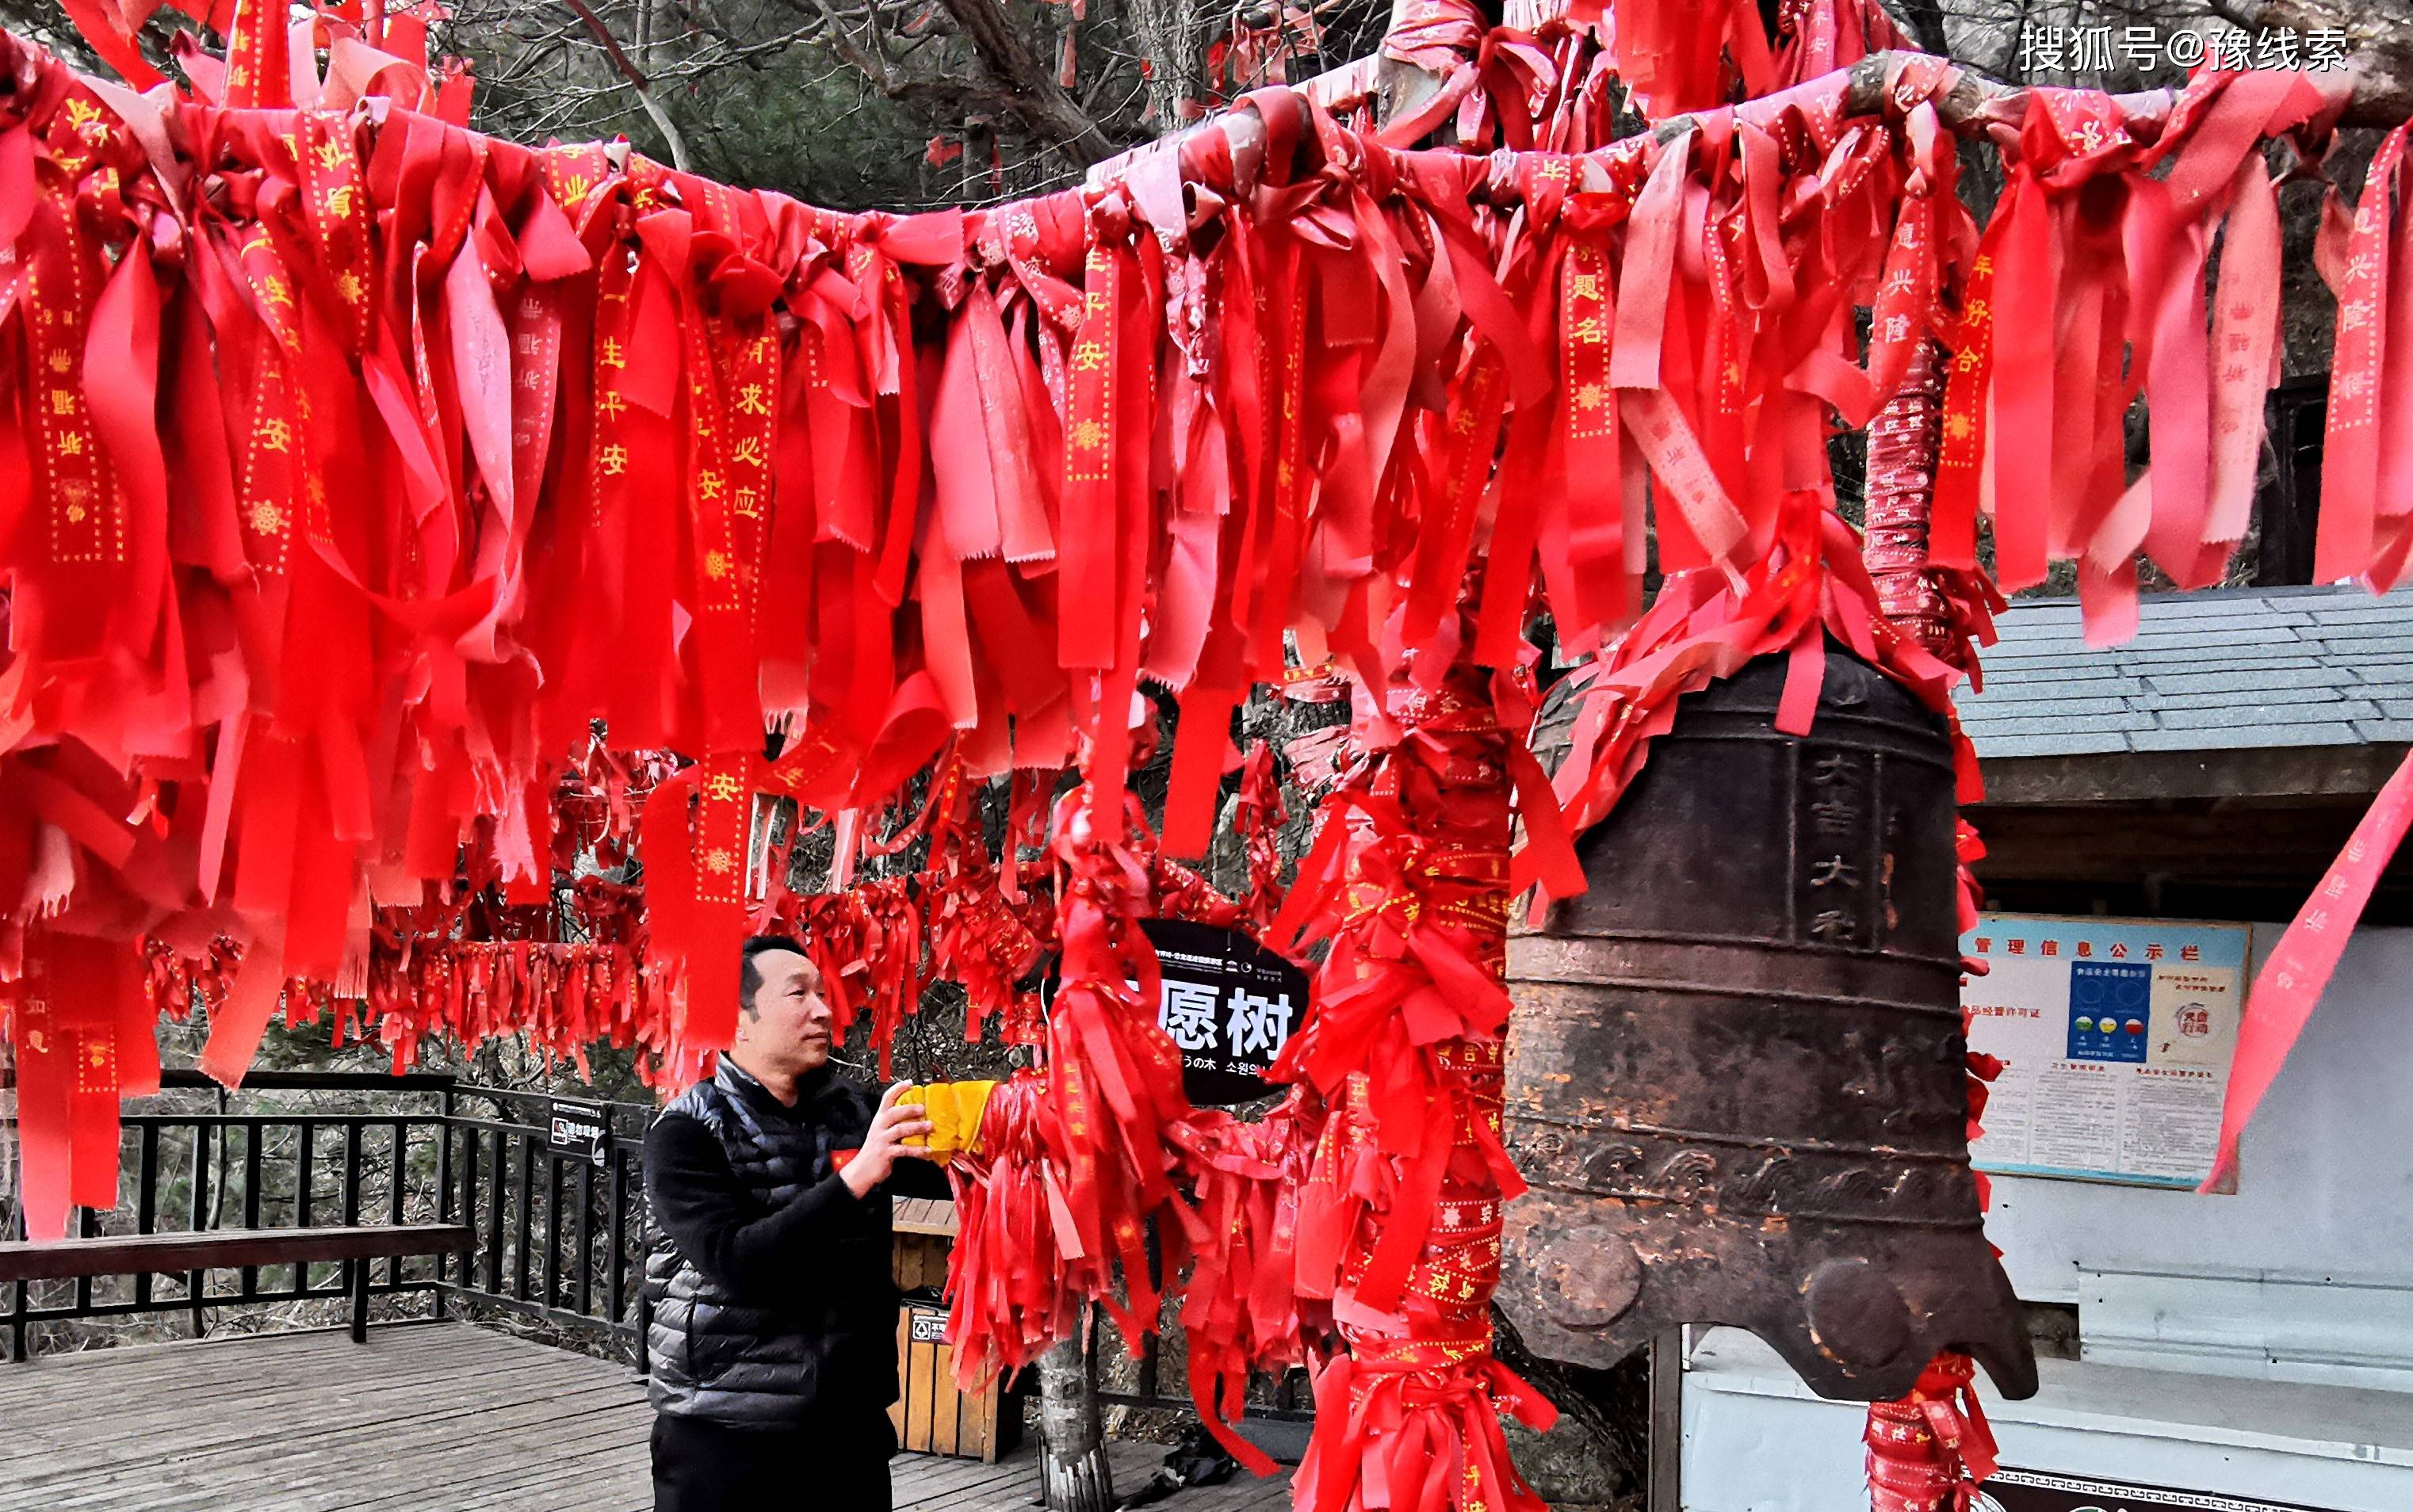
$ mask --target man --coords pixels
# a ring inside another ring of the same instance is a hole
[[[921,1105],[899,1105],[900,1082],[873,1108],[866,1095],[830,1069],[833,1020],[817,969],[794,939],[759,936],[745,943],[739,1029],[712,1079],[686,1092],[656,1121],[645,1140],[646,1190],[658,1234],[647,1262],[656,1512],[762,1512],[804,1504],[838,1512],[889,1512],[888,1460],[897,1446],[885,1410],[898,1397],[889,1179],[898,1164],[928,1156],[905,1141],[931,1131]]]

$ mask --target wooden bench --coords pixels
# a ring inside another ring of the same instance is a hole
[[[49,1243],[0,1242],[0,1283],[161,1274],[188,1276],[210,1270],[288,1264],[345,1263],[351,1306],[350,1332],[354,1342],[365,1342],[371,1261],[460,1253],[472,1243],[471,1230],[462,1225],[424,1224],[312,1228],[246,1229],[74,1239]]]

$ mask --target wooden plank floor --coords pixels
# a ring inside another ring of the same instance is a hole
[[[339,1332],[289,1334],[110,1349],[0,1366],[0,1512],[650,1512],[646,1440],[651,1422],[642,1380],[626,1368],[460,1323],[377,1329],[363,1346]],[[898,1512],[1026,1512],[1037,1486],[1033,1448],[998,1464],[904,1454],[891,1462]],[[1270,1512],[1289,1505],[1287,1478],[1262,1482],[1244,1475],[1222,1486],[1184,1490],[1162,1505],[1171,1512]],[[1159,1445],[1114,1445],[1118,1490],[1134,1489],[1163,1458]],[[799,1485],[799,1510],[812,1502],[808,1481]]]

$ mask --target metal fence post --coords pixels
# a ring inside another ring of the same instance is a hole
[[[1684,1363],[1684,1330],[1680,1327],[1659,1334],[1649,1345],[1648,1466],[1647,1512],[1681,1512],[1680,1476],[1682,1436],[1680,1396]]]
[[[454,1214],[454,1103],[452,1088],[450,1081],[439,1091],[437,1200],[439,1222],[452,1222]],[[436,1284],[431,1293],[433,1320],[441,1321],[447,1317],[445,1286],[448,1271],[446,1256],[437,1255],[435,1262]],[[459,1256],[456,1281],[467,1282],[471,1254],[466,1249]],[[464,1196],[462,1216],[464,1223],[474,1221],[474,1209]]]

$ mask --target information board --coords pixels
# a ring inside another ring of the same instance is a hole
[[[1963,976],[1962,1006],[1971,1015],[1970,1048],[2006,1063],[1991,1091],[1972,1161],[1984,1171],[2186,1188],[2200,1184],[2212,1167],[2245,991],[2251,929],[2245,925],[1989,914],[1961,941],[1963,954],[1987,962],[1987,975]]]
[[[2293,1502],[2282,1504],[2213,1492],[2201,1492],[2128,1484],[2006,1467],[1985,1481],[1978,1505],[1982,1512],[2333,1512]]]

